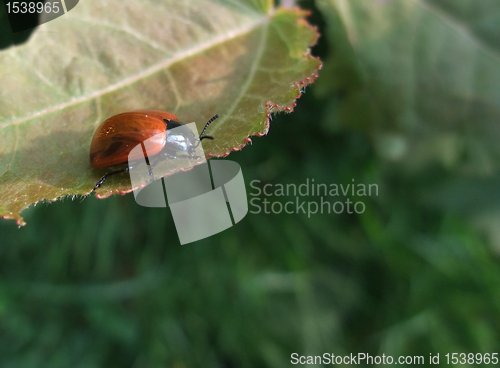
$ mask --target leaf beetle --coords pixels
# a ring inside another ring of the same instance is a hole
[[[191,130],[172,113],[156,110],[136,110],[116,115],[105,120],[95,131],[90,148],[90,163],[93,168],[104,168],[128,162],[130,153],[132,149],[146,140],[154,137],[151,148],[148,152],[150,156],[161,153],[172,158],[181,157],[176,155],[180,152],[185,153],[190,158],[194,158],[195,151],[202,139],[214,139],[213,137],[204,135],[205,131],[212,122],[218,118],[218,114],[214,116],[208,121],[199,137],[195,136]],[[102,186],[104,182],[109,176],[129,171],[130,167],[113,171],[105,174],[96,184],[93,191]],[[135,160],[143,157],[130,157]],[[182,128],[175,129],[175,133],[170,131],[174,128]]]

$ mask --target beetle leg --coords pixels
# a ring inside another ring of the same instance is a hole
[[[92,191],[94,191],[100,187],[101,187],[105,180],[110,176],[125,172],[128,172],[131,168],[132,167],[127,167],[124,169],[118,170],[106,173],[96,184]]]

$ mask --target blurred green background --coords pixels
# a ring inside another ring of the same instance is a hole
[[[256,192],[249,185],[252,180],[273,184],[303,184],[307,179],[326,184],[377,183],[380,195],[362,198],[367,210],[362,215],[248,214],[241,222],[226,231],[197,242],[180,246],[170,210],[138,207],[132,195],[116,196],[104,200],[75,198],[29,208],[22,213],[28,225],[19,229],[13,221],[0,221],[0,367],[289,367],[291,354],[305,355],[366,353],[371,355],[418,356],[440,355],[440,365],[446,365],[445,353],[500,353],[500,274],[498,265],[500,204],[495,132],[500,106],[500,86],[493,87],[500,72],[497,33],[500,16],[496,3],[484,1],[481,7],[471,7],[471,1],[354,1],[302,1],[300,5],[313,11],[308,21],[318,26],[322,36],[311,52],[326,62],[317,82],[308,88],[292,114],[274,115],[269,134],[228,158],[241,164],[248,192]],[[285,202],[296,198],[276,197],[268,200]]]

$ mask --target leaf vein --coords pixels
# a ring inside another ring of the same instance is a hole
[[[199,44],[193,47],[182,50],[175,54],[145,69],[118,82],[96,91],[87,95],[71,99],[70,101],[55,105],[34,113],[30,115],[0,124],[0,128],[11,125],[17,125],[35,118],[78,104],[95,99],[105,94],[112,92],[129,85],[160,71],[177,62],[184,59],[203,52],[220,44],[227,41],[249,33],[253,30],[269,22],[269,18],[266,16],[236,30],[224,33],[212,39]]]
[[[265,24],[267,25],[263,28],[257,51],[255,54],[255,58],[250,70],[248,77],[241,89],[241,92],[230,106],[225,116],[212,123],[212,130],[216,131],[218,127],[222,125],[228,117],[232,115],[233,111],[235,110],[239,103],[245,95],[249,88],[257,72],[259,67],[259,63],[263,56],[267,37],[268,33],[269,24]]]

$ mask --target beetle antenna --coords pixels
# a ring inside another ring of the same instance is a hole
[[[214,139],[213,137],[209,136],[204,136],[204,134],[209,125],[218,118],[221,115],[217,114],[211,118],[206,124],[202,132],[199,137],[199,141],[203,140],[204,139]]]

